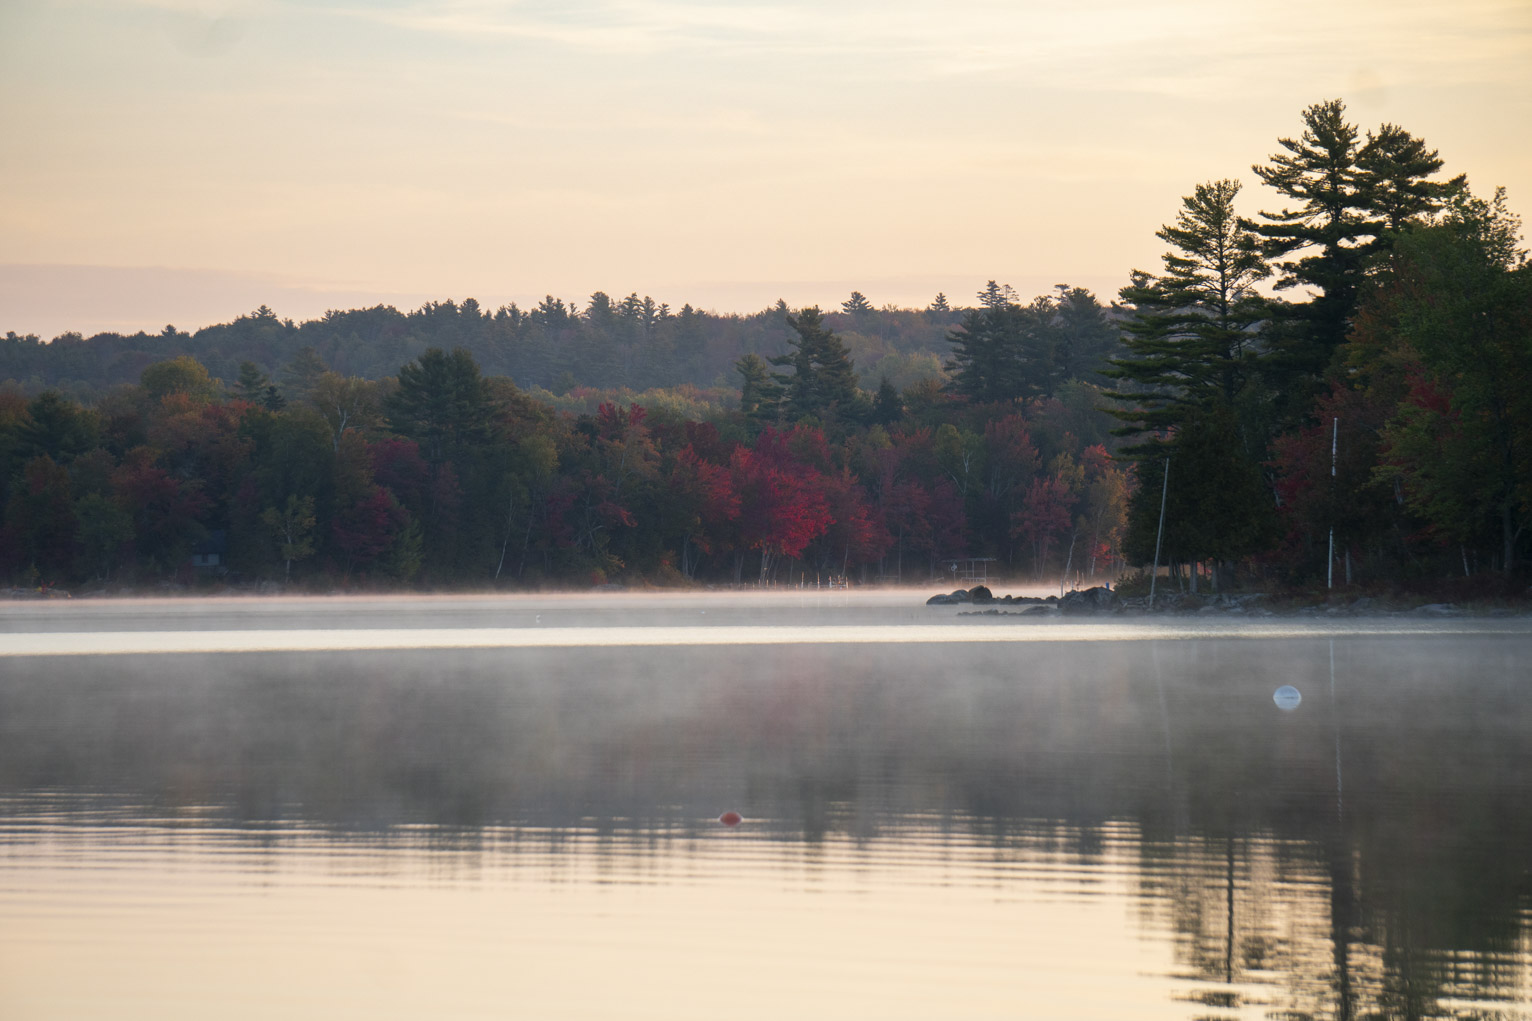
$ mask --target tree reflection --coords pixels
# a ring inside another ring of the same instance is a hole
[[[558,855],[557,834],[593,833],[604,855],[684,855],[687,840],[731,807],[813,869],[814,848],[842,838],[872,848],[914,825],[970,834],[1003,861],[1099,862],[1128,848],[1137,884],[1141,929],[1170,935],[1191,1011],[1261,1008],[1269,1017],[1355,1018],[1483,1017],[1527,1001],[1532,824],[1524,808],[1532,791],[1532,711],[1516,683],[1532,641],[1500,637],[1465,647],[1443,640],[1136,642],[1028,647],[1024,663],[1007,647],[786,647],[768,654],[725,649],[601,650],[15,661],[0,685],[0,798],[112,794],[148,814],[210,813],[224,827],[251,826],[269,840],[284,820],[383,845],[423,832],[439,846],[475,853],[538,833],[539,854]],[[1271,692],[1284,683],[1300,687],[1305,699],[1292,713],[1274,707]]]

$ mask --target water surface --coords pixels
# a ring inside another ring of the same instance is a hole
[[[1525,669],[1532,643],[1527,621],[996,621],[916,605],[909,595],[737,600],[714,597],[108,604],[7,606],[0,632],[0,1017],[423,1017],[1149,1017],[1526,1017],[1532,1014],[1532,760]],[[97,655],[68,655],[85,634],[103,642]],[[1285,684],[1302,693],[1292,710],[1272,697]],[[732,830],[715,820],[730,808],[747,819]]]

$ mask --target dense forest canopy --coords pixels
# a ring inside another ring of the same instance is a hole
[[[953,559],[988,558],[1011,579],[1115,580],[1128,564],[1205,565],[1216,585],[1250,574],[1298,582],[1342,568],[1346,583],[1524,570],[1532,500],[1532,275],[1505,194],[1475,195],[1464,178],[1441,178],[1442,158],[1396,124],[1361,132],[1335,100],[1304,110],[1301,133],[1252,170],[1269,191],[1253,218],[1236,208],[1242,183],[1220,178],[1196,185],[1157,236],[1168,246],[1158,272],[1134,269],[1115,303],[1068,285],[1028,300],[992,280],[963,308],[939,293],[926,309],[879,308],[858,291],[833,310],[777,305],[747,316],[670,308],[638,294],[483,311],[474,300],[341,311],[298,325],[265,308],[204,330],[0,340],[0,571],[15,583],[81,585],[233,576],[332,585],[515,586],[601,582],[921,580],[945,576]]]

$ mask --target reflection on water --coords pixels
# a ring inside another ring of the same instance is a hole
[[[204,1016],[213,1002],[224,1016],[701,1016],[1318,1018],[1527,1017],[1532,1010],[1532,755],[1524,673],[1532,636],[1514,629],[1493,634],[1027,644],[511,649],[8,659],[0,676],[0,1017]],[[716,823],[731,808],[746,816],[737,830]]]

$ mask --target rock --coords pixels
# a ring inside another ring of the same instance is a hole
[[[1418,615],[1454,615],[1462,612],[1451,603],[1426,604],[1416,608],[1412,612]]]
[[[1058,601],[1059,608],[1066,614],[1084,614],[1100,612],[1111,609],[1117,597],[1107,587],[1094,587],[1083,591],[1071,591]]]
[[[1021,610],[1018,615],[1027,616],[1050,616],[1059,615],[1061,611],[1056,605],[1050,605],[1046,603],[1041,603],[1028,606]]]
[[[960,600],[949,594],[938,594],[932,596],[926,601],[926,605],[930,606],[949,605],[959,604],[966,601]]]
[[[980,604],[992,602],[994,598],[990,589],[981,584],[973,587],[967,593],[972,602]]]

